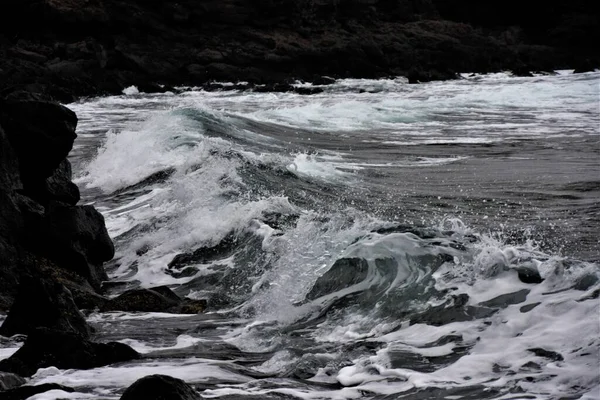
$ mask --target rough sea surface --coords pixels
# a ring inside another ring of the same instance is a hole
[[[71,156],[85,203],[93,203],[104,215],[118,254],[108,268],[116,294],[130,287],[169,285],[180,295],[209,301],[207,313],[199,316],[149,313],[89,313],[89,322],[97,328],[99,340],[121,340],[145,355],[143,360],[86,371],[40,369],[29,384],[55,382],[76,388],[76,393],[52,391],[31,399],[118,399],[125,388],[142,376],[159,373],[181,378],[196,387],[205,399],[600,399],[600,72],[572,75],[565,70],[557,75],[519,78],[501,74],[466,77],[456,81],[409,85],[403,80],[342,80],[316,94],[188,91],[182,94],[144,95],[129,87],[122,96],[92,99],[69,105],[80,117],[77,142]],[[18,344],[0,341],[0,358],[8,357]]]

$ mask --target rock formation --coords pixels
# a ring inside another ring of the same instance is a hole
[[[211,81],[246,81],[264,84],[288,81],[292,79],[319,80],[321,76],[350,77],[381,77],[393,75],[412,75],[418,81],[453,78],[455,72],[486,72],[507,69],[549,70],[558,68],[600,66],[594,38],[600,37],[599,15],[592,0],[576,0],[551,6],[538,0],[525,7],[513,0],[495,3],[451,0],[260,0],[224,0],[161,2],[110,0],[5,0],[0,6],[0,89],[7,91],[22,89],[51,95],[58,100],[69,101],[76,96],[120,92],[125,86],[138,85],[142,91],[165,91],[155,83],[175,85],[201,85]]]

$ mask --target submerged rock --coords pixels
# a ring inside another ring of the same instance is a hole
[[[51,176],[71,150],[76,136],[75,130],[77,123],[77,117],[72,111],[65,107],[55,103],[42,101],[4,101],[0,109],[0,123],[6,132],[19,160],[20,173],[25,192],[31,194],[34,199],[45,183],[47,178]]]
[[[101,309],[102,311],[153,312],[182,313],[201,313],[206,307],[206,301],[202,300],[182,299],[170,289],[164,286],[147,289],[141,289],[129,290],[115,298],[107,301]]]
[[[182,380],[164,375],[151,375],[140,379],[133,383],[122,395],[121,400],[199,400],[200,396],[198,392]]]
[[[63,332],[76,333],[89,338],[90,329],[83,315],[74,304],[71,292],[61,284],[53,279],[40,277],[28,277],[21,281],[17,296],[6,319],[0,328],[0,335],[7,336],[18,334],[30,334],[35,328],[43,327]]]
[[[22,347],[8,359],[0,361],[0,371],[12,372],[24,376],[32,376],[38,369],[52,366],[62,369],[90,369],[121,362],[137,359],[141,356],[130,347],[122,343],[113,342],[107,343],[93,343],[80,334],[53,331],[45,328],[39,328],[32,331]]]

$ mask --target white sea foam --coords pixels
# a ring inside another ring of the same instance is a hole
[[[0,360],[6,359],[13,355],[15,352],[19,350],[20,346],[18,347],[14,347],[0,348]]]
[[[135,86],[130,86],[122,90],[122,92],[123,94],[128,96],[135,95],[140,93],[137,87]]]
[[[173,346],[161,347],[157,347],[149,346],[145,343],[137,340],[131,339],[122,339],[120,342],[128,345],[138,352],[142,354],[146,354],[151,352],[158,351],[180,349],[188,348],[202,341],[202,339],[193,337],[188,335],[181,335],[177,337],[176,342]]]
[[[346,179],[350,176],[348,173],[336,168],[336,164],[328,161],[320,161],[316,155],[311,155],[303,153],[295,156],[293,162],[287,166],[287,170],[295,175],[301,177],[316,178],[321,180],[334,182]]]

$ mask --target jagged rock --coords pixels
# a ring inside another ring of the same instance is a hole
[[[32,376],[38,369],[52,366],[62,369],[90,369],[121,362],[129,361],[141,357],[138,353],[130,347],[124,344],[115,342],[105,343],[95,343],[88,340],[80,334],[54,331],[44,328],[37,328],[30,333],[24,345],[8,359],[0,361],[0,371],[12,372],[24,376]]]
[[[56,103],[40,101],[4,101],[0,106],[0,124],[4,129],[19,160],[20,176],[26,193],[30,192],[35,196],[41,186],[45,186],[45,182],[54,172],[70,151],[76,137],[75,130],[77,123],[77,117],[72,111]]]
[[[553,361],[564,361],[564,357],[559,353],[554,351],[548,350],[541,348],[532,348],[527,350],[535,354],[536,356],[549,359]]]
[[[26,383],[26,380],[22,377],[18,375],[4,372],[0,372],[0,392],[15,388],[20,386]]]
[[[206,302],[202,300],[182,299],[178,296],[166,286],[162,286],[148,289],[137,289],[127,291],[115,298],[110,300],[102,307],[102,311],[124,311],[133,312],[137,311],[146,312],[192,313],[201,313],[206,307]]]
[[[70,162],[65,158],[59,165],[52,175],[46,180],[47,186],[48,200],[52,199],[72,205],[76,205],[80,198],[79,188],[71,181],[72,177],[72,170]]]
[[[176,255],[168,265],[169,269],[179,269],[188,265],[206,263],[231,256],[236,249],[238,245],[236,237],[232,234],[230,234],[214,246],[204,246],[197,249],[190,253],[184,253]]]
[[[133,383],[122,395],[121,400],[199,400],[200,396],[198,392],[182,380],[164,375],[151,375],[140,379]]]
[[[16,334],[28,334],[38,327],[44,327],[64,332],[78,333],[85,337],[89,337],[90,329],[84,317],[74,304],[71,294],[63,285],[52,279],[37,276],[21,279],[17,296],[6,319],[0,328],[0,335],[7,336],[12,336]]]
[[[52,383],[48,383],[39,385],[31,386],[23,386],[16,388],[11,389],[4,392],[0,392],[0,400],[25,400],[37,394],[46,392],[52,390],[60,390],[69,393],[75,392],[76,391],[72,388],[58,384]]]
[[[69,269],[86,278],[95,289],[99,290],[102,281],[108,278],[102,266],[102,263],[111,259],[114,255],[114,246],[106,230],[103,216],[92,206],[73,206],[63,203],[51,201],[46,208],[45,217],[41,225],[38,238],[40,250],[59,265]]]

